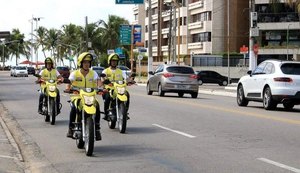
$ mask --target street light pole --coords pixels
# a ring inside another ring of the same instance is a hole
[[[289,58],[289,50],[288,46],[289,42],[289,28],[291,24],[288,24],[287,29],[286,43],[287,41],[286,46],[287,53],[286,56],[287,59],[286,60],[290,59]]]
[[[36,32],[37,34],[38,26],[38,21],[41,21],[39,20],[43,18],[41,17],[33,17],[32,20],[34,20],[36,23]],[[36,49],[36,67],[38,67],[38,46]]]

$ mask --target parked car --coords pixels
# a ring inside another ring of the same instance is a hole
[[[28,76],[30,74],[34,75],[35,73],[35,68],[33,67],[27,67]]]
[[[131,77],[129,76],[133,73],[132,72],[128,67],[123,65],[116,66],[119,68],[123,71],[125,72],[127,77]]]
[[[14,76],[15,65],[14,67],[13,65],[10,69],[10,76]]]
[[[160,96],[164,96],[165,93],[169,92],[178,93],[178,96],[182,98],[185,93],[191,94],[192,98],[197,98],[198,96],[198,92],[199,84],[198,86],[197,76],[194,71],[192,67],[186,66],[182,66],[167,64],[161,64],[163,65],[159,65],[155,71],[150,71],[149,74],[151,75],[148,81],[147,82],[147,94],[151,96],[153,92],[158,92],[159,97]]]
[[[26,66],[16,66],[14,70],[13,74],[15,77],[22,76],[28,77],[28,73],[27,68]]]
[[[68,79],[70,74],[70,70],[69,67],[65,66],[57,66],[56,68],[60,74],[61,74],[64,79],[65,83]]]
[[[99,77],[102,73],[102,71],[106,68],[99,66],[92,66],[92,68],[91,66],[92,70],[96,71]]]
[[[198,77],[199,86],[200,85],[202,85],[204,83],[210,83],[219,84],[221,86],[227,86],[228,84],[228,77],[222,75],[217,72],[208,70],[203,70],[205,71],[197,71],[196,73]],[[231,84],[231,81],[230,82]]]
[[[292,109],[295,105],[300,104],[300,90],[299,86],[300,82],[300,62],[290,61],[270,60],[266,60],[259,64],[254,71],[248,71],[246,76],[241,77],[238,83],[237,90],[237,104],[240,106],[247,106],[249,101],[258,101],[263,102],[263,107],[267,110],[271,110],[276,109],[278,104],[283,104],[285,109]]]

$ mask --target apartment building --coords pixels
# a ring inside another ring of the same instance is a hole
[[[220,55],[226,53],[228,50],[228,39],[229,41],[229,49],[230,53],[239,52],[241,45],[248,45],[249,39],[249,2],[247,1],[229,0],[229,5],[227,0],[178,0],[175,2],[167,3],[163,0],[151,0],[152,26],[152,45],[153,59],[154,63],[159,62],[177,61],[176,56],[180,53],[180,63],[189,65],[192,64],[193,60],[191,55]],[[146,48],[148,45],[148,33],[149,29],[148,22],[149,18],[148,13],[149,1],[145,0],[144,5],[139,5],[134,8],[134,14],[136,19],[135,23],[141,24],[143,26],[143,36]],[[179,18],[179,27],[177,24]],[[176,22],[174,19],[176,15]],[[228,13],[229,15],[229,22],[228,19]],[[178,29],[180,32],[178,35]]]
[[[257,37],[257,41],[259,45],[258,63],[266,59],[296,60],[300,62],[300,29],[299,16],[294,7],[289,6],[282,0],[281,3],[275,4],[270,4],[268,0],[255,0],[255,10],[257,13],[257,25],[259,28],[259,36]]]

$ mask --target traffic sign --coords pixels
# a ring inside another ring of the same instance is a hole
[[[10,32],[8,31],[0,31],[0,38],[6,38],[10,37]]]
[[[131,25],[120,25],[120,33],[119,40],[121,45],[130,45],[131,43],[131,31],[132,29]]]
[[[115,0],[115,4],[143,4],[144,2],[144,0]]]

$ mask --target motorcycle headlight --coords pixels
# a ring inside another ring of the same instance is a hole
[[[93,104],[95,99],[95,97],[93,96],[83,96],[85,104],[89,106]]]
[[[54,85],[50,85],[49,87],[49,91],[54,92],[56,88]]]
[[[120,94],[124,94],[125,92],[125,87],[117,87],[117,92]]]

